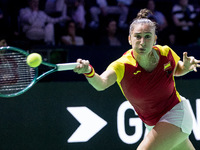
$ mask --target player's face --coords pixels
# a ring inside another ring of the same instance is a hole
[[[147,24],[137,24],[139,25],[135,25],[134,29],[129,37],[129,41],[131,44],[134,51],[140,55],[147,55],[151,52],[152,48],[152,47],[154,44],[156,40],[155,29],[150,26]]]

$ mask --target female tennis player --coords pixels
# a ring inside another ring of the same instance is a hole
[[[179,95],[178,91],[176,90],[174,76],[181,76],[193,71],[197,72],[197,68],[200,67],[200,60],[195,59],[193,56],[188,57],[186,52],[183,53],[183,61],[181,61],[179,56],[168,46],[155,45],[157,39],[156,32],[156,24],[147,18],[150,12],[148,9],[143,9],[138,13],[137,17],[130,26],[130,33],[128,37],[129,43],[132,45],[132,49],[128,50],[123,56],[110,64],[106,70],[100,75],[98,75],[90,64],[88,60],[79,59],[76,61],[80,63],[73,72],[85,75],[91,85],[96,89],[100,91],[105,89],[117,82],[124,95],[130,102],[141,119],[149,130],[150,131],[137,148],[139,150],[172,150],[170,149],[179,150],[193,150],[195,149],[188,138],[192,130],[192,119],[186,99]]]

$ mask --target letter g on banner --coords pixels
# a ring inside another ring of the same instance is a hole
[[[135,127],[135,133],[132,135],[128,135],[126,134],[125,125],[125,114],[128,109],[130,109],[134,111],[135,115],[137,115],[134,109],[129,102],[130,101],[126,101],[122,103],[119,108],[117,114],[117,124],[118,134],[121,140],[125,143],[129,144],[133,144],[139,141],[142,136],[143,132],[143,124],[141,120],[139,119],[141,118],[130,118],[129,121],[129,126],[131,127]]]

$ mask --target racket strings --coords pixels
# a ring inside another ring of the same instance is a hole
[[[31,84],[31,83],[34,79],[35,75],[35,70],[34,68],[30,68],[26,63],[26,55],[22,54],[18,52],[14,52],[10,50],[6,50],[5,52],[1,53],[0,54],[0,94],[11,94],[16,93],[24,89]]]

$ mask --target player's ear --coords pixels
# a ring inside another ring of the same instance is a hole
[[[157,34],[156,36],[155,34],[154,45],[156,45],[157,38]]]
[[[128,37],[128,41],[130,45],[132,45],[131,40],[130,34]]]

